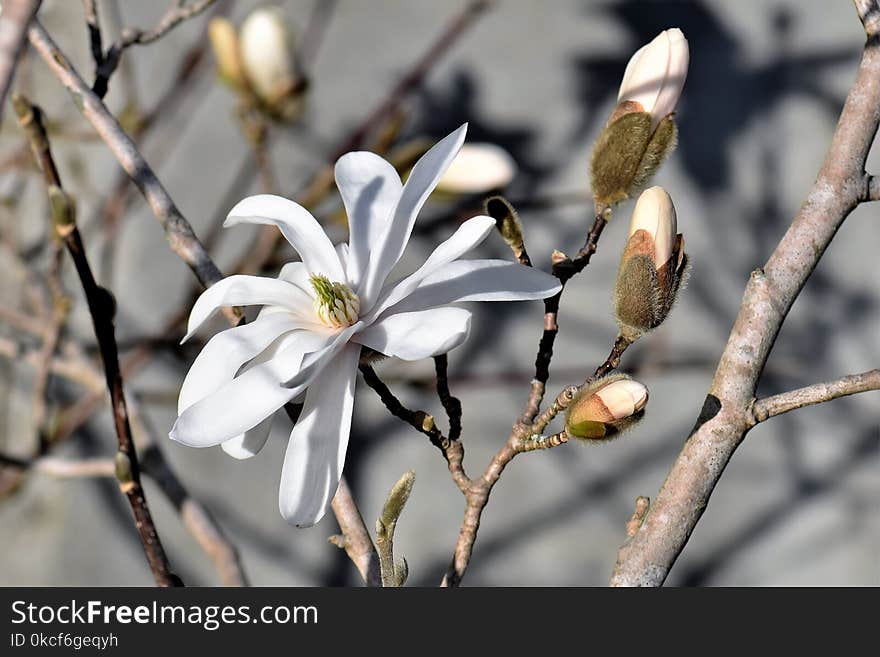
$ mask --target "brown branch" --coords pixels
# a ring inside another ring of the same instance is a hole
[[[462,428],[462,408],[460,400],[452,395],[450,391],[448,377],[448,358],[447,354],[442,354],[434,357],[436,377],[436,390],[442,406],[446,412],[449,422],[449,440],[455,441],[460,439]]]
[[[2,117],[2,112],[7,94],[12,82],[16,65],[24,44],[28,27],[41,4],[41,0],[5,0],[2,4],[2,12],[0,12],[0,117]]]
[[[845,103],[828,152],[810,193],[763,269],[752,272],[740,309],[701,412],[693,430],[654,501],[645,521],[632,540],[622,546],[610,584],[617,586],[659,586],[664,582],[673,564],[685,546],[728,462],[752,425],[752,401],[773,344],[792,305],[842,223],[859,202],[865,185],[864,165],[880,121],[880,43],[877,38],[878,7],[875,1],[858,0],[856,4],[869,36],[855,79]]]
[[[223,585],[233,587],[249,586],[249,582],[236,547],[227,537],[220,526],[206,507],[191,495],[168,462],[154,437],[155,432],[148,426],[146,418],[133,398],[130,403],[130,415],[134,438],[141,455],[142,471],[154,481],[178,511],[183,524],[212,562]]]
[[[76,105],[106,143],[123,168],[145,197],[154,214],[163,227],[171,248],[193,271],[203,286],[207,287],[221,279],[222,275],[198,239],[189,223],[183,216],[136,146],[104,104],[85,83],[39,22],[35,20],[28,33],[31,43],[52,71],[73,96]],[[225,313],[230,321],[237,322],[240,315],[239,309],[226,309]]]
[[[535,363],[535,373],[530,389],[530,393],[520,421],[524,425],[530,425],[538,414],[545,392],[556,337],[558,333],[558,314],[564,287],[568,280],[582,271],[589,263],[592,256],[597,249],[599,239],[608,221],[609,215],[604,208],[597,208],[594,214],[594,220],[584,244],[572,260],[559,254],[559,257],[554,258],[553,273],[560,281],[563,287],[556,295],[545,300],[544,329],[539,345]]]
[[[119,365],[114,326],[115,301],[109,291],[99,286],[93,276],[75,220],[75,210],[72,199],[56,184],[57,174],[53,177],[54,165],[44,171],[52,207],[52,222],[57,236],[62,240],[76,267],[86,298],[104,368],[106,382],[110,395],[118,446],[115,467],[120,489],[126,496],[132,509],[136,526],[148,563],[158,586],[182,586],[180,579],[172,573],[151,515],[141,483],[137,456],[131,432]],[[45,132],[40,121],[41,113],[20,97],[15,104],[20,123],[25,126],[31,138],[47,142],[35,146],[35,152],[44,151],[51,163],[51,157]]]
[[[376,587],[381,586],[381,580],[378,555],[360,512],[353,498],[345,477],[342,477],[331,505],[343,535],[330,537],[331,542],[344,550],[357,568],[367,586]]]
[[[146,45],[159,39],[180,23],[201,13],[210,7],[217,0],[198,0],[189,5],[176,3],[170,7],[153,28],[146,30],[135,28],[124,28],[121,33],[121,37],[108,48],[106,52],[102,52],[101,33],[94,0],[84,0],[86,19],[90,35],[90,46],[96,66],[95,82],[92,86],[92,90],[98,98],[103,98],[107,93],[110,78],[117,68],[122,54],[127,48],[136,45]]]
[[[752,422],[756,424],[778,415],[807,406],[812,405],[863,392],[876,390],[880,389],[880,369],[875,369],[858,374],[845,376],[833,381],[819,383],[802,388],[771,396],[763,399],[756,400],[752,408]]]
[[[421,433],[428,437],[432,444],[445,453],[445,448],[449,442],[436,425],[433,416],[423,411],[414,411],[404,406],[383,381],[378,376],[372,366],[366,363],[361,363],[359,367],[365,382],[370,387],[379,395],[380,399],[391,414],[405,422]]]

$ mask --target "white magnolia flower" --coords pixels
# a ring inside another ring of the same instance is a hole
[[[221,445],[228,454],[245,459],[259,452],[267,439],[273,414],[289,401],[304,400],[303,411],[291,434],[282,471],[279,499],[280,512],[292,525],[309,526],[321,520],[338,487],[349,437],[357,369],[362,346],[403,360],[417,360],[447,352],[467,339],[471,315],[468,310],[450,305],[457,302],[542,299],[560,290],[556,277],[504,260],[457,260],[494,230],[494,219],[482,215],[464,222],[415,272],[394,283],[386,280],[408,244],[417,214],[462,145],[467,127],[463,126],[437,144],[417,162],[404,186],[392,165],[368,151],[348,153],[336,163],[335,176],[349,219],[350,241],[335,248],[312,215],[298,204],[278,196],[260,195],[244,199],[233,208],[224,224],[255,223],[276,225],[303,259],[284,266],[277,279],[240,275],[227,277],[205,291],[195,303],[189,321],[187,338],[223,305],[264,305],[256,321],[218,333],[205,346],[186,377],[179,396],[178,417],[170,433],[172,439],[195,448]]]
[[[662,32],[653,40],[638,50],[631,58],[627,66],[619,89],[618,102],[632,101],[640,104],[645,112],[651,113],[654,127],[665,117],[674,111],[684,85],[688,70],[689,58],[688,42],[679,28],[672,28]]]

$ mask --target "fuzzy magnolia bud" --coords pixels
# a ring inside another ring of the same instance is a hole
[[[506,187],[513,179],[517,172],[517,166],[510,154],[499,146],[488,143],[464,144],[437,184],[436,189],[442,192],[472,194],[486,193]]]
[[[637,190],[647,184],[667,155],[674,149],[677,139],[677,130],[672,115],[685,81],[689,58],[687,40],[678,28],[665,31],[633,55],[627,67],[619,92],[617,105],[595,144],[591,161],[591,181],[593,194],[597,204],[609,207],[629,197]]]
[[[670,195],[661,187],[652,187],[640,195],[633,212],[628,240],[622,256],[615,287],[615,313],[622,336],[632,341],[661,324],[666,317],[674,302],[688,264],[682,235],[677,233],[676,213]]]
[[[652,127],[656,127],[660,121],[674,111],[686,79],[689,61],[689,52],[688,43],[680,29],[674,28],[662,32],[652,41],[641,48],[632,56],[626,68],[618,96],[618,104],[626,102],[636,103],[639,110],[649,113],[652,118]]]
[[[290,31],[281,9],[276,7],[263,7],[255,10],[248,15],[241,27],[240,36],[241,59],[246,76],[254,93],[270,108],[275,108],[295,91],[298,81],[298,77],[292,53],[292,41]]]
[[[644,385],[621,373],[617,373],[599,379],[580,391],[568,408],[565,427],[568,434],[574,437],[589,440],[603,440],[611,438],[630,427],[642,417],[648,401],[648,390]]]
[[[515,254],[518,259],[522,259],[525,253],[523,230],[518,214],[509,201],[502,196],[498,195],[486,199],[483,205],[485,214],[495,219],[496,227],[504,240]]]
[[[239,40],[234,26],[228,19],[221,17],[215,17],[210,21],[208,32],[211,45],[217,64],[217,70],[222,80],[236,88],[245,88],[247,83],[242,65]]]

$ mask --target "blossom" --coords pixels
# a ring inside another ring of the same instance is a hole
[[[581,391],[569,407],[566,418],[566,429],[570,436],[587,440],[602,440],[610,438],[627,429],[640,419],[648,402],[648,390],[643,384],[622,373],[614,373],[594,382]]]
[[[561,288],[556,278],[537,270],[502,260],[459,260],[461,256],[482,242],[496,226],[493,218],[479,215],[463,223],[452,236],[438,246],[415,272],[397,281],[387,280],[407,245],[420,209],[462,146],[466,124],[434,146],[416,164],[404,185],[392,165],[373,153],[348,152],[336,163],[335,178],[348,216],[350,241],[335,248],[311,213],[295,203],[279,196],[261,195],[245,198],[232,209],[224,225],[252,223],[276,225],[302,259],[284,266],[277,279],[240,275],[227,277],[206,290],[196,301],[189,319],[186,340],[223,305],[263,305],[256,321],[220,332],[205,345],[184,380],[179,399],[178,416],[169,437],[192,447],[220,446],[233,457],[247,458],[257,453],[266,442],[273,414],[290,401],[303,401],[303,410],[291,433],[283,464],[279,496],[279,511],[289,523],[307,527],[321,520],[335,493],[342,472],[352,417],[356,375],[362,348],[405,360],[417,360],[448,352],[467,338],[472,313],[454,304],[469,301],[533,300],[551,296]]]
[[[638,103],[642,110],[652,115],[652,122],[655,127],[665,117],[673,112],[683,89],[689,64],[689,52],[688,43],[681,30],[676,27],[662,32],[653,40],[638,50],[629,60],[619,89],[618,104],[624,103],[628,101]]]

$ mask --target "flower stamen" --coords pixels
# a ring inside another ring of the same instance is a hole
[[[312,274],[309,279],[315,292],[314,309],[321,323],[331,328],[345,328],[357,322],[360,309],[359,297],[345,284],[338,282],[332,282],[325,276],[318,274]]]

